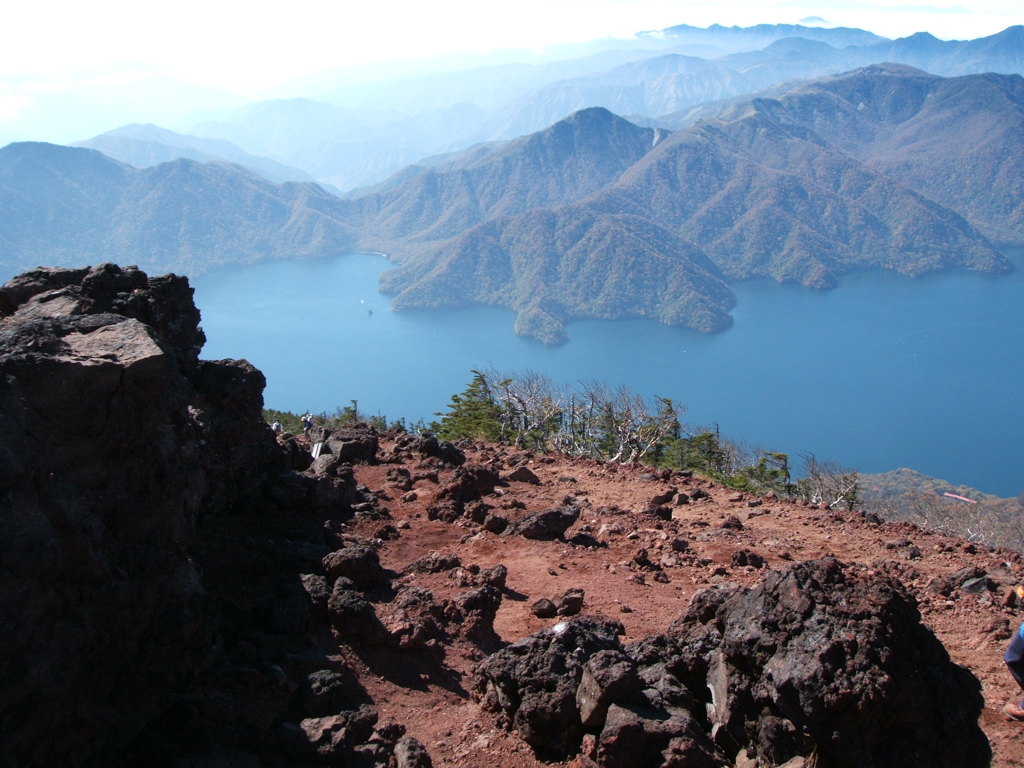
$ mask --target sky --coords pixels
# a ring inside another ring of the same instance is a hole
[[[0,136],[36,103],[87,86],[94,94],[81,99],[103,99],[95,94],[139,84],[139,100],[166,86],[168,100],[174,96],[173,86],[155,84],[160,77],[256,100],[284,84],[318,71],[399,58],[421,58],[456,52],[484,52],[507,48],[541,49],[558,42],[577,42],[663,28],[683,23],[704,27],[714,23],[747,26],[758,23],[796,23],[816,16],[829,25],[859,27],[890,38],[925,30],[942,39],[968,39],[992,34],[1024,21],[1018,0],[972,0],[971,9],[947,0],[864,0],[757,2],[717,0],[521,0],[505,5],[469,0],[394,0],[387,2],[340,0],[185,0],[158,4],[126,0],[40,0],[7,4],[0,30]],[[68,107],[87,111],[94,103]]]

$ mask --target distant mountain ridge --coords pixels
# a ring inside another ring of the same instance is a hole
[[[876,65],[735,103],[675,133],[641,127],[598,107],[580,111],[540,132],[509,142],[487,144],[405,170],[389,182],[345,201],[312,184],[274,184],[237,166],[179,160],[139,171],[93,151],[36,144],[12,144],[0,151],[0,263],[12,273],[41,262],[63,264],[110,260],[188,272],[263,259],[326,256],[358,249],[387,252],[398,265],[380,280],[396,307],[505,306],[517,312],[516,331],[554,344],[567,339],[566,324],[577,318],[645,317],[710,332],[729,327],[733,280],[762,277],[820,288],[832,287],[851,269],[883,268],[911,275],[953,268],[999,273],[1012,267],[991,241],[1023,244],[1024,82],[1020,76],[989,75],[942,78],[900,65]]]
[[[269,181],[280,183],[288,181],[315,182],[314,178],[307,173],[266,158],[258,157],[245,152],[230,142],[181,134],[153,125],[130,124],[71,145],[98,150],[112,158],[139,168],[149,167],[181,158],[191,159],[201,162],[225,162],[236,163],[257,172]]]
[[[874,67],[800,87],[780,99],[756,99],[658,141],[614,181],[584,197],[568,199],[548,217],[529,212],[496,217],[448,240],[439,240],[433,229],[402,233],[403,245],[391,253],[403,266],[383,276],[382,287],[395,294],[395,306],[437,306],[479,303],[507,306],[518,311],[517,330],[553,344],[565,340],[565,323],[577,317],[648,317],[709,332],[727,327],[733,299],[726,282],[758,276],[820,288],[833,287],[848,270],[867,267],[891,269],[913,275],[953,267],[999,272],[1012,268],[981,231],[955,210],[934,201],[947,182],[943,169],[971,163],[979,148],[972,131],[962,135],[950,131],[923,133],[926,125],[939,118],[998,126],[982,182],[997,205],[991,215],[976,212],[981,200],[964,189],[946,192],[952,203],[972,203],[980,227],[1003,215],[1010,226],[995,229],[1019,243],[1024,237],[1018,222],[1024,201],[1018,190],[1024,156],[1017,130],[1024,98],[1020,77],[989,76],[947,80],[904,67]],[[392,222],[402,215],[392,207],[384,218],[366,209],[360,244],[394,243]],[[620,278],[614,287],[599,281],[584,295],[565,288],[563,274],[581,275],[577,255],[585,246],[589,273]],[[904,153],[899,175],[884,170],[903,138],[919,134],[915,153]],[[600,125],[604,110],[587,110],[580,124]],[[417,211],[433,203],[419,187],[412,199]],[[633,272],[621,268],[642,252],[646,269]],[[434,220],[466,206],[465,200],[453,198]],[[434,169],[436,188],[449,188],[441,180],[458,172]],[[852,132],[860,137],[846,152],[838,140]],[[670,299],[650,286],[673,285],[677,291]],[[982,105],[972,101],[981,86],[992,90]],[[404,198],[401,186],[388,192],[396,206]],[[498,287],[487,275],[488,270],[503,276]],[[915,101],[887,96],[916,93]],[[968,100],[975,113],[962,116]],[[904,174],[916,183],[914,188],[901,181]]]
[[[606,44],[591,55],[537,64],[508,64],[330,89],[317,99],[277,99],[214,114],[185,128],[189,133],[230,141],[250,153],[301,169],[325,183],[345,191],[376,184],[407,165],[427,156],[454,151],[479,142],[508,140],[538,131],[583,108],[603,107],[623,116],[653,121],[665,128],[677,127],[670,117],[704,102],[748,95],[789,81],[839,73],[881,62],[904,63],[944,77],[988,72],[1024,74],[1024,27],[1011,27],[998,34],[970,41],[942,41],[924,33],[893,41],[862,30],[783,25],[696,28],[683,25]]]
[[[343,203],[317,185],[288,183],[278,186],[241,167],[181,159],[140,170],[113,160],[95,150],[36,143],[14,143],[0,150],[0,262],[9,274],[41,264],[63,266],[112,261],[186,273],[200,272],[219,265],[244,263],[267,259],[334,255],[354,241],[354,235],[342,219]]]

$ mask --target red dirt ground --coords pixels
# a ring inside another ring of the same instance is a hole
[[[828,555],[897,575],[916,596],[925,624],[938,636],[956,662],[967,667],[981,681],[986,705],[980,722],[992,745],[995,768],[1024,765],[1024,723],[1010,722],[999,709],[1020,694],[1001,660],[1008,639],[1024,617],[1024,610],[1002,606],[1002,593],[936,595],[925,588],[932,577],[945,577],[965,566],[976,565],[1008,584],[1024,582],[1024,558],[1005,550],[992,551],[904,524],[874,524],[853,513],[834,514],[811,506],[742,494],[700,478],[665,477],[644,467],[621,466],[555,456],[531,456],[508,447],[479,445],[467,451],[468,462],[489,465],[503,473],[522,461],[542,480],[540,485],[512,482],[484,501],[513,520],[529,511],[558,507],[570,495],[583,513],[571,532],[586,531],[608,545],[603,549],[492,534],[469,522],[446,523],[428,520],[426,509],[440,486],[429,480],[417,481],[413,500],[387,482],[388,464],[356,466],[357,480],[378,494],[401,532],[399,539],[385,542],[380,551],[383,566],[397,572],[422,555],[435,551],[455,553],[464,566],[504,564],[508,570],[506,594],[494,626],[504,641],[515,641],[557,621],[535,618],[529,608],[540,597],[556,598],[571,587],[585,590],[585,612],[621,619],[630,640],[662,631],[684,611],[695,592],[723,580],[749,585],[761,581],[766,570],[732,566],[732,553],[743,548],[763,556],[769,569]],[[346,648],[340,652],[375,702],[382,723],[400,722],[429,749],[436,768],[531,768],[542,765],[516,736],[497,727],[491,714],[481,711],[466,691],[472,666],[482,655],[469,644],[448,647],[443,668],[393,669],[393,655],[357,657]],[[655,563],[671,551],[668,541],[685,538],[694,557],[664,569],[665,583],[630,567],[630,560],[643,547]],[[686,493],[700,486],[711,498],[673,508],[673,520],[663,522],[644,512],[653,497],[673,486]],[[430,588],[440,600],[465,589],[446,573],[405,576],[402,581]],[[350,529],[357,535],[371,537],[382,523],[366,520]],[[720,526],[730,515],[743,523],[741,531]],[[908,539],[919,548],[919,557],[898,543]],[[379,455],[386,455],[390,446],[385,437]],[[442,485],[451,470],[440,471]],[[599,511],[614,506],[623,511]]]

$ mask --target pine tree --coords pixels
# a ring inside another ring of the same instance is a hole
[[[465,438],[494,441],[499,439],[501,431],[502,408],[495,398],[485,377],[481,372],[474,370],[472,379],[468,387],[461,393],[452,396],[447,413],[434,415],[441,416],[440,420],[431,423],[430,428],[439,437],[446,440],[454,440]]]

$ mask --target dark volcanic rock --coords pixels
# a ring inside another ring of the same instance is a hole
[[[433,551],[420,557],[405,567],[402,572],[403,574],[422,573],[437,573],[454,569],[461,566],[461,560],[456,554]]]
[[[472,690],[484,709],[500,713],[499,723],[518,731],[543,759],[562,759],[576,752],[585,731],[593,741],[591,755],[602,768],[628,768],[639,765],[727,767],[743,749],[757,765],[774,766],[815,754],[819,764],[837,768],[873,767],[900,768],[915,764],[976,768],[990,764],[991,751],[977,721],[982,707],[979,681],[951,662],[943,647],[921,622],[916,607],[901,584],[876,574],[868,578],[828,557],[769,574],[762,585],[751,589],[725,583],[695,595],[686,614],[671,625],[669,632],[621,647],[609,622],[585,618],[560,623],[491,655],[475,668]]]
[[[477,589],[460,593],[452,600],[460,614],[458,624],[463,635],[479,646],[492,650],[500,645],[500,637],[495,633],[493,624],[502,599],[501,591],[492,585],[486,585]]]
[[[617,701],[628,701],[636,698],[643,686],[633,661],[620,650],[599,651],[589,658],[585,665],[579,686],[576,692],[576,700],[583,726],[587,728],[599,728],[604,724],[610,703]]]
[[[350,544],[327,555],[323,560],[324,569],[330,579],[341,577],[350,579],[361,588],[371,588],[380,584],[386,580],[384,572],[380,564],[378,552],[372,547],[364,544]]]
[[[315,428],[311,431],[310,438],[312,442],[323,442],[325,454],[333,455],[339,462],[352,463],[371,463],[375,461],[379,443],[377,431],[371,426],[366,424],[359,424],[333,429]]]
[[[418,740],[411,736],[403,736],[396,743],[393,752],[395,763],[395,768],[432,768],[432,761],[426,749]]]
[[[460,466],[465,462],[465,454],[452,443],[440,440],[430,434],[410,438],[409,448],[423,456],[433,457],[449,465]]]
[[[538,618],[552,618],[557,615],[558,607],[553,601],[547,598],[540,598],[531,605],[531,613]]]
[[[688,768],[725,768],[732,765],[716,748],[689,711],[677,709],[668,712],[633,704],[613,704],[609,708],[598,742],[597,761],[602,768],[633,768],[637,766],[678,766]]]
[[[504,480],[512,482],[521,482],[533,485],[541,485],[541,479],[527,466],[521,465],[505,475]]]
[[[198,362],[198,352],[204,340],[188,280],[173,275],[150,278],[137,269],[104,265],[90,269],[33,271],[0,287],[0,424],[5,444],[0,453],[0,512],[5,532],[0,545],[0,615],[5,616],[0,648],[6,669],[19,671],[0,680],[0,725],[5,759],[21,765],[106,764],[195,677],[216,647],[214,605],[204,592],[190,553],[197,523],[243,507],[255,515],[268,508],[268,491],[285,468],[284,455],[261,418],[263,376],[245,361]],[[273,621],[288,624],[299,621],[289,602]]]
[[[576,702],[576,696],[586,660],[600,650],[620,650],[618,635],[623,634],[622,624],[601,618],[579,617],[558,624],[515,643],[485,658],[474,670],[472,692],[484,709],[500,713],[508,726],[517,730],[522,738],[543,758],[563,759],[578,751],[583,728]]]
[[[915,604],[900,584],[885,578],[861,579],[832,558],[802,563],[786,571],[770,573],[761,586],[752,589],[718,590],[693,605],[687,616],[673,624],[669,634],[680,655],[668,665],[691,690],[703,690],[704,680],[713,693],[708,713],[717,742],[731,753],[744,746],[766,764],[776,764],[814,748],[823,764],[840,768],[870,765],[882,768],[921,764],[941,766],[986,766],[991,758],[990,748],[977,722],[983,704],[978,681],[967,671],[951,662],[945,649],[921,621]]]
[[[356,710],[347,711],[334,715],[306,719],[297,724],[286,724],[282,730],[282,741],[291,757],[298,759],[316,759],[335,764],[352,758],[354,748],[369,739],[378,718],[376,710],[365,705]]]
[[[485,466],[473,464],[464,464],[455,470],[450,481],[441,487],[435,497],[440,500],[449,499],[459,504],[463,504],[478,500],[483,496],[492,493],[499,480],[498,474],[493,470]]]
[[[563,538],[566,530],[576,522],[580,513],[578,507],[571,505],[529,514],[514,523],[506,530],[510,533],[517,534],[529,539],[548,540]]]

